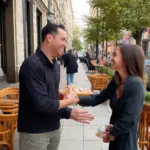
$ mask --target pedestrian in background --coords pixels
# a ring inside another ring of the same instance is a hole
[[[72,50],[70,49],[66,55],[64,55],[64,67],[66,67],[67,79],[67,85],[75,84],[74,83],[74,74],[78,72],[78,66],[76,58],[74,55]]]

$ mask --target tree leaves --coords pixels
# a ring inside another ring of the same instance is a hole
[[[73,30],[73,48],[75,48],[77,50],[82,50],[82,43],[80,39],[80,29],[78,25],[76,24],[75,23]]]
[[[129,31],[131,31],[132,35],[136,38],[136,36],[141,36],[142,32],[146,28],[150,25],[150,0],[90,0],[89,2],[90,6],[97,10],[98,10],[98,12],[95,16],[91,17],[86,17],[87,21],[88,28],[87,30],[94,36],[98,36],[97,38],[103,39],[107,37],[107,39],[112,39],[112,37],[114,37],[118,38],[119,37],[115,35],[119,35],[120,31],[125,29]],[[94,34],[96,33],[89,29],[91,28],[95,30],[100,33],[98,34]]]

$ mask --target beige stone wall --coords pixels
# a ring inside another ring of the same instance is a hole
[[[15,39],[16,44],[15,42],[16,48],[15,53],[16,67],[16,71],[19,72],[20,67],[22,63],[24,60],[24,41],[23,26],[23,16],[22,5],[22,1],[18,1],[15,6],[17,6],[13,8],[16,9],[14,19],[16,20],[15,25],[16,25],[15,28],[16,33],[15,34],[15,38],[16,40]]]
[[[37,46],[37,26],[36,13],[37,7],[36,2],[34,2],[33,7],[33,48],[34,52]]]
[[[73,17],[73,13],[72,4],[71,0],[51,0],[51,7],[50,9],[53,14],[54,12],[53,21],[55,23],[59,23],[64,24],[67,30],[67,49],[71,49],[72,47],[72,42],[73,26],[74,21]]]
[[[37,46],[37,19],[36,14],[37,16],[36,12],[37,14],[37,9],[41,12],[42,18],[42,27],[44,27],[47,23],[47,17],[46,13],[48,12],[48,0],[36,0],[35,2],[34,0],[33,9],[33,25],[34,39],[34,50],[36,50]]]
[[[15,18],[15,27],[14,31],[15,31],[14,35],[16,40],[14,41],[16,46],[15,52],[16,68],[16,74],[18,74],[20,69],[20,67],[22,63],[24,60],[24,41],[23,24],[23,14],[22,1],[20,0],[18,2],[14,1],[14,9],[16,10],[15,13],[14,20]],[[34,52],[37,47],[37,16],[36,18],[37,9],[41,12],[42,16],[42,27],[46,25],[47,21],[47,17],[46,14],[48,11],[48,0],[34,0],[33,3],[32,11],[33,15],[33,30],[31,31],[33,35],[33,43],[30,44],[34,44],[32,46]]]
[[[13,73],[17,76],[10,79],[10,81],[17,81],[17,78],[20,68],[21,65],[24,60],[24,34],[23,15],[23,11],[22,0],[10,0],[13,5],[12,4],[13,14],[14,12],[12,19],[13,17],[14,25],[13,31],[14,37],[13,41],[14,45],[13,49],[14,51],[14,56],[12,56],[12,63],[14,59],[16,63],[12,64],[11,62],[12,66],[11,68],[10,67],[10,63],[8,67],[9,71],[13,67],[14,67]],[[67,49],[73,48],[72,47],[72,41],[73,21],[73,13],[71,0],[50,0],[51,6],[50,4],[50,9],[54,14],[53,18],[53,22],[57,23],[61,23],[64,24],[67,30],[68,36],[68,44]],[[30,13],[31,21],[30,19],[31,23],[31,52],[34,52],[37,47],[37,8],[41,13],[42,18],[41,27],[42,27],[46,25],[47,23],[47,17],[46,13],[48,12],[48,0],[33,0],[31,1],[30,2],[31,6],[30,4],[31,11],[30,9],[31,15]]]

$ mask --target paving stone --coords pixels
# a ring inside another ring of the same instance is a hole
[[[63,129],[61,135],[61,141],[83,141],[83,126],[63,126]]]

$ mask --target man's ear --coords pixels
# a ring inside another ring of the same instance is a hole
[[[52,41],[53,37],[53,35],[51,34],[47,34],[47,41],[50,43]]]

